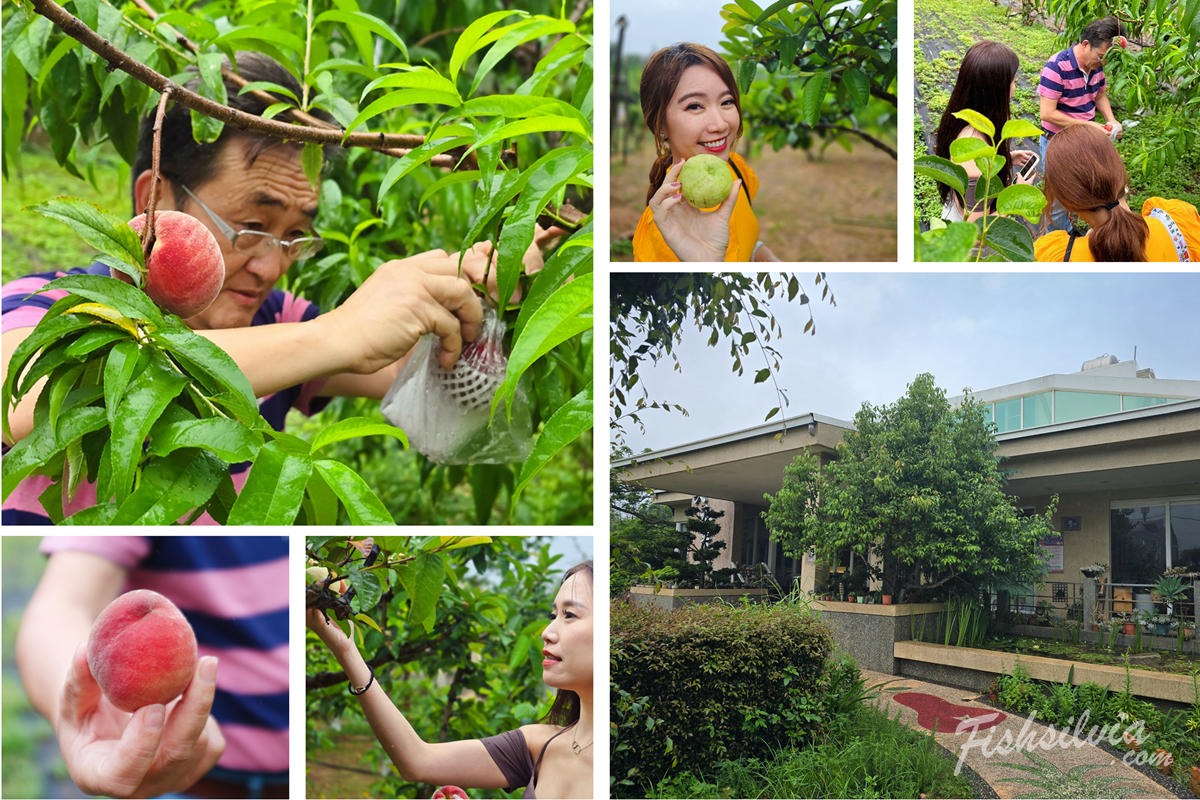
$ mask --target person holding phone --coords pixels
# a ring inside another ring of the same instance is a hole
[[[972,137],[986,141],[986,136],[953,114],[970,108],[988,118],[998,133],[1011,116],[1011,100],[1015,92],[1019,58],[1012,49],[1001,43],[990,41],[980,41],[969,48],[963,59],[954,88],[935,135],[934,154],[950,160],[950,143],[959,138]],[[968,176],[966,196],[961,196],[944,184],[939,184],[943,208],[943,218],[952,221],[972,221],[984,215],[985,206],[983,198],[976,199],[977,190],[982,195],[983,187],[978,185],[983,174],[973,160],[962,164]],[[1029,150],[1010,150],[1010,139],[1000,143],[998,152],[1005,162],[996,177],[1004,187],[1014,183],[1033,184],[1037,177],[1032,168],[1036,163],[1036,154]],[[986,207],[987,211],[995,212],[994,194]]]

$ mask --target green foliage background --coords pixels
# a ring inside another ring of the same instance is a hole
[[[486,737],[537,721],[547,712],[554,696],[541,680],[541,633],[562,573],[572,565],[559,563],[544,537],[494,537],[491,541],[453,550],[453,537],[375,537],[381,551],[377,565],[410,559],[372,575],[338,566],[347,553],[345,537],[308,538],[307,552],[338,575],[348,574],[357,592],[352,609],[372,620],[354,624],[359,648],[366,658],[379,657],[376,678],[426,742]],[[340,744],[339,730],[361,731],[366,723],[359,701],[347,693],[344,675],[329,651],[312,632],[306,632],[306,752],[311,759]],[[372,796],[428,798],[435,787],[407,783],[397,776],[381,746],[373,739],[361,754],[362,765],[383,776],[371,787]],[[472,790],[472,796],[509,797],[504,792]]]
[[[123,12],[93,0],[75,0],[70,9],[137,58],[171,76],[196,59],[176,45],[171,27],[200,43],[202,63],[243,47],[263,50],[308,79],[310,105],[326,109],[345,126],[425,135],[436,128],[456,144],[471,144],[481,169],[452,172],[427,165],[436,148],[421,148],[400,160],[357,148],[325,165],[317,230],[330,243],[323,256],[292,271],[280,285],[328,309],[342,300],[382,261],[440,247],[455,251],[481,239],[491,239],[499,248],[501,296],[520,282],[527,300],[506,312],[514,340],[511,373],[496,394],[501,409],[521,376],[530,387],[535,427],[535,450],[526,463],[507,467],[442,467],[379,443],[338,446],[338,459],[373,474],[391,516],[421,522],[587,523],[591,521],[591,137],[591,11],[572,23],[560,3],[536,2],[510,13],[478,0],[413,5],[339,0],[315,4],[310,24],[300,3],[231,0],[162,15],[155,23],[132,5]],[[45,163],[29,140],[46,144],[66,173],[91,178],[95,191],[123,217],[128,176],[109,148],[129,160],[140,116],[151,108],[157,95],[58,32],[46,19],[6,3],[4,10],[4,162],[7,190],[16,180],[26,198],[47,188],[59,193],[60,178],[25,180],[27,164],[41,177]],[[62,229],[12,207],[5,192],[5,279],[24,268],[47,269],[82,265],[80,250],[60,246]],[[518,277],[520,257],[533,234],[533,223],[563,202],[578,206],[584,218],[568,241],[557,247],[536,279]],[[351,415],[382,422],[376,405],[336,401],[307,431]],[[517,169],[503,168],[500,149],[513,147]],[[455,496],[442,515],[439,498]],[[311,27],[312,53],[303,51]],[[525,349],[515,342],[526,332]]]

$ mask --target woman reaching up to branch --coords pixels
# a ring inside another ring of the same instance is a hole
[[[543,681],[559,691],[544,721],[485,738],[439,743],[424,742],[388,695],[353,642],[317,608],[307,610],[307,624],[326,644],[346,672],[350,692],[359,698],[370,726],[404,780],[438,785],[449,784],[465,787],[514,789],[525,786],[524,798],[591,798],[593,787],[593,567],[590,559],[568,570],[554,600],[548,625],[543,632]]]

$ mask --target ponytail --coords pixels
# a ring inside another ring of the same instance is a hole
[[[656,158],[651,167],[649,175],[649,185],[646,198],[647,205],[649,205],[650,201],[654,194],[662,184],[673,162],[673,156],[668,147],[664,150],[660,149]],[[658,144],[656,136],[656,145]]]
[[[1108,219],[1090,232],[1089,239],[1091,253],[1096,261],[1107,262],[1146,262],[1145,248],[1149,230],[1146,222],[1141,216],[1119,204],[1109,211]]]

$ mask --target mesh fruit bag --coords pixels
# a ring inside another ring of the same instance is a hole
[[[405,431],[412,449],[440,464],[520,463],[528,456],[532,443],[532,429],[529,405],[523,388],[518,387],[513,402],[511,419],[502,403],[489,421],[492,396],[503,380],[508,360],[503,348],[505,326],[493,309],[485,306],[482,333],[475,341],[465,346],[459,359],[451,370],[442,369],[438,361],[438,340],[432,333],[422,337],[401,373],[382,400],[381,410],[390,422]]]

